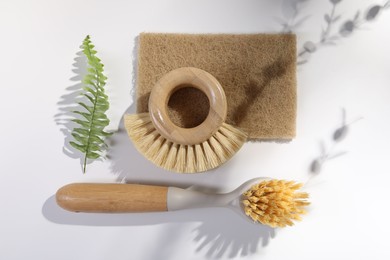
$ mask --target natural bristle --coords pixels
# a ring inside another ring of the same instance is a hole
[[[140,113],[142,114],[125,115],[125,127],[131,140],[132,140],[136,148],[149,160],[155,164],[167,170],[183,173],[193,173],[206,171],[217,167],[229,160],[241,147],[248,137],[241,131],[225,123],[220,128],[212,137],[202,143],[194,145],[182,145],[171,142],[160,135],[151,121],[148,113]]]
[[[304,207],[310,204],[306,199],[310,196],[307,193],[298,191],[303,185],[292,181],[278,180],[270,180],[261,182],[253,186],[242,195],[246,198],[242,202],[244,206],[245,214],[250,217],[256,222],[273,227],[284,227],[293,225],[293,220],[301,220],[300,215],[307,213],[306,212]]]

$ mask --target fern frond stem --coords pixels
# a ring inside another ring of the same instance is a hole
[[[86,169],[87,157],[86,152],[85,154],[83,166],[83,173],[85,174],[86,173]]]
[[[89,150],[92,130],[92,126],[95,114],[96,107],[98,98],[98,94],[99,90],[97,87],[96,91],[97,91],[95,100],[94,100],[92,113],[91,120],[89,127],[88,134],[87,142],[85,156],[83,166],[83,172],[85,175],[86,170],[87,158],[87,154]],[[97,78],[96,83],[98,87],[100,87],[99,78],[99,74],[97,69],[95,69],[96,74]],[[94,57],[91,52],[89,46],[88,46],[87,50],[91,58],[93,59]]]

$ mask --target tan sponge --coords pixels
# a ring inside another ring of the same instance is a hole
[[[174,69],[182,67],[196,67],[211,73],[221,84],[225,91],[228,107],[226,123],[236,126],[248,134],[250,140],[288,140],[296,136],[296,37],[292,34],[203,34],[196,35],[190,34],[162,34],[142,33],[139,38],[137,82],[137,113],[147,112],[150,92],[155,83],[165,74]],[[209,110],[209,104],[205,94],[189,86],[174,93],[169,101],[170,116],[173,122],[182,127],[192,127],[200,124],[205,118]]]

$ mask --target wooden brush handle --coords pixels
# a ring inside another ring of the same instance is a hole
[[[186,145],[190,145],[202,143],[211,137],[221,126],[226,119],[227,109],[227,104],[224,91],[217,79],[207,72],[196,68],[188,67],[184,67],[172,71],[168,73],[159,80],[153,88],[149,100],[149,112],[153,124],[159,133],[165,138],[175,143]],[[168,114],[168,101],[172,94],[179,89],[188,86],[196,88],[205,93],[208,98],[210,105],[210,110],[208,115],[203,123],[193,128],[182,128],[174,124],[171,120]]]
[[[57,191],[56,196],[57,204],[61,207],[67,210],[77,212],[117,213],[132,212],[144,212],[167,211],[167,187],[130,184],[104,184],[82,183],[75,183],[64,186]]]

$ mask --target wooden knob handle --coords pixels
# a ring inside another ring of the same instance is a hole
[[[67,210],[77,212],[119,213],[130,212],[142,212],[163,211],[167,211],[167,187],[154,186],[130,184],[104,184],[82,183],[75,183],[64,186],[57,191],[56,196],[57,204],[61,207]]]
[[[160,134],[165,138],[175,143],[186,145],[190,145],[202,143],[211,137],[221,126],[226,119],[227,109],[227,104],[224,91],[217,79],[207,72],[196,68],[188,67],[184,67],[172,71],[168,73],[159,80],[153,88],[149,100],[149,111],[152,123]],[[204,122],[197,126],[192,128],[183,128],[174,124],[169,117],[168,112],[168,101],[172,94],[179,89],[188,86],[196,88],[205,93],[208,98],[210,105],[210,110],[207,117]]]

